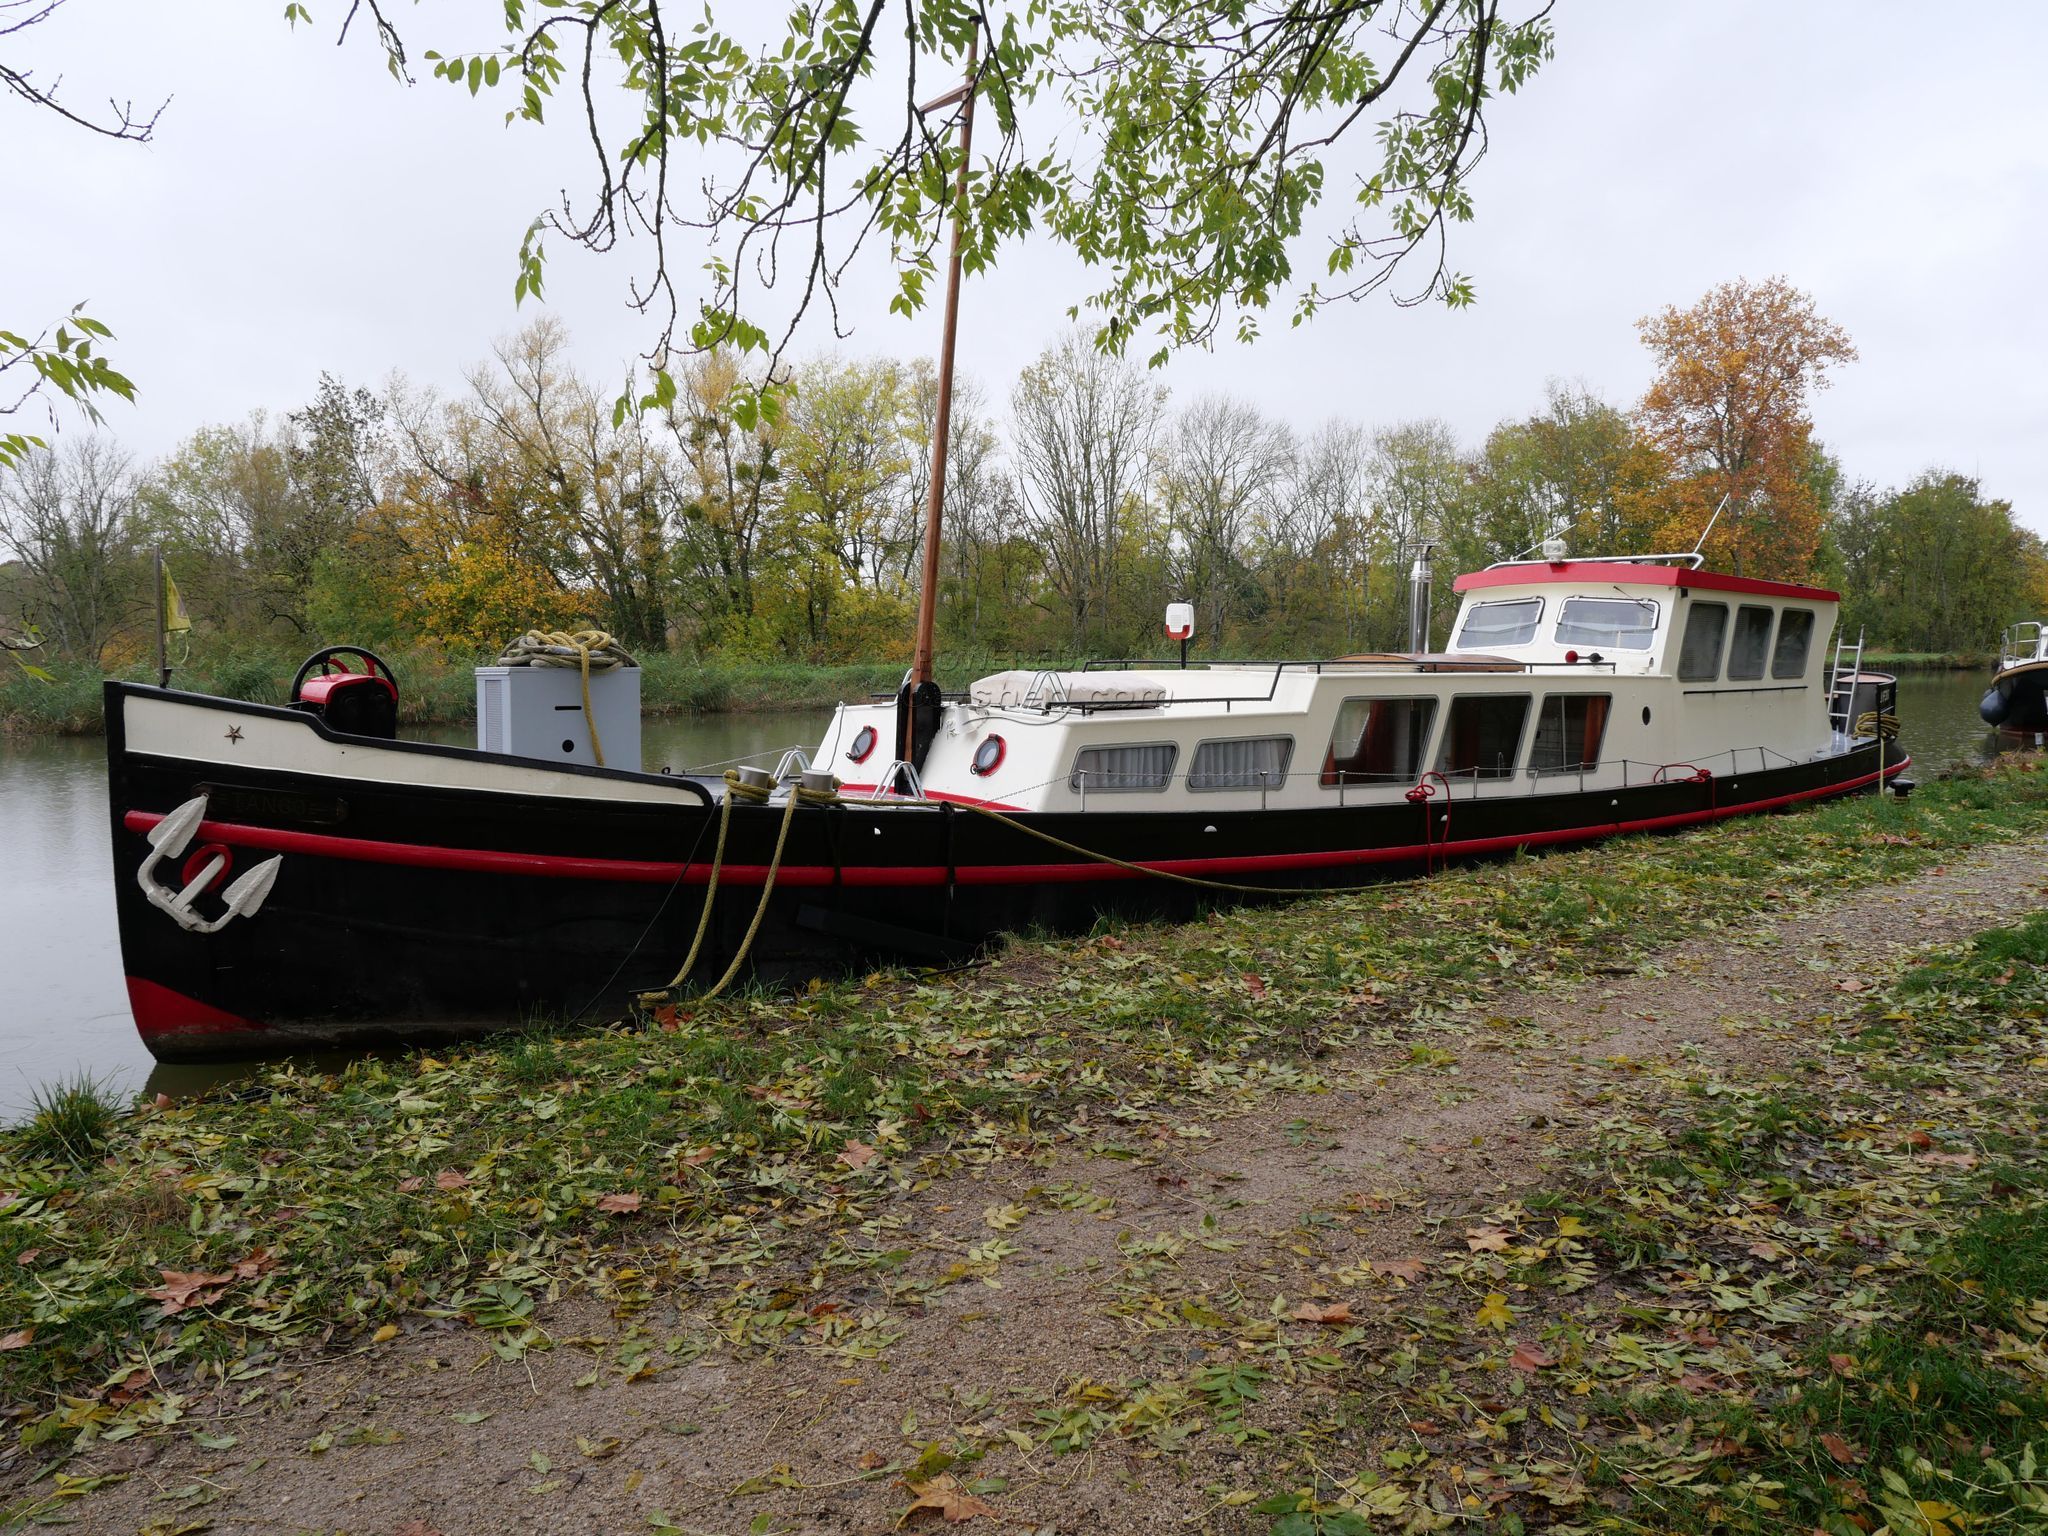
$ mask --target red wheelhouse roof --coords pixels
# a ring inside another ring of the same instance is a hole
[[[1569,560],[1560,562],[1494,567],[1458,576],[1452,587],[1457,592],[1490,587],[1559,583],[1602,583],[1711,591],[1821,602],[1839,602],[1838,592],[1804,585],[1739,577],[1679,566],[1596,560]]]

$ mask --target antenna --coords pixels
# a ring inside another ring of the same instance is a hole
[[[1734,493],[1730,491],[1724,495],[1692,549],[1691,554],[1698,555],[1720,514],[1726,507]]]

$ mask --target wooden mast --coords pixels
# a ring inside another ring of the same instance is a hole
[[[899,710],[900,760],[915,764],[921,755],[915,719],[924,696],[936,692],[933,663],[935,623],[961,272],[962,211],[967,197],[973,122],[978,38],[969,42],[965,83],[919,109],[926,114],[965,101],[960,130],[960,156],[952,215],[946,297],[939,354],[932,456],[923,544],[920,590],[911,674]]]

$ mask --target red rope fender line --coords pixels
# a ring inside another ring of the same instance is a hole
[[[1420,806],[1424,819],[1425,872],[1434,873],[1434,850],[1438,841],[1448,844],[1450,839],[1451,787],[1447,777],[1437,770],[1428,770],[1422,774],[1415,785],[1405,793],[1403,798]],[[1431,803],[1437,792],[1437,785],[1441,785],[1446,808],[1443,835],[1440,840],[1436,838],[1431,813]]]

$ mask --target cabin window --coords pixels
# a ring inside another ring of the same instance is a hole
[[[1189,790],[1272,789],[1283,788],[1294,742],[1290,735],[1205,741],[1198,744],[1186,779]]]
[[[1538,715],[1530,757],[1530,768],[1537,773],[1569,773],[1597,767],[1611,700],[1610,695],[1558,694],[1545,697]]]
[[[1719,676],[1722,651],[1728,624],[1728,607],[1721,603],[1696,603],[1689,612],[1678,663],[1678,676],[1683,681],[1711,681]]]
[[[1513,774],[1530,703],[1527,695],[1465,695],[1452,698],[1438,768],[1446,774],[1465,774],[1482,780],[1508,778]]]
[[[1078,752],[1069,780],[1070,788],[1078,792],[1161,791],[1169,784],[1178,750],[1173,743],[1147,744],[1085,747]]]
[[[1649,650],[1658,623],[1659,607],[1655,600],[1616,598],[1570,598],[1563,603],[1554,638],[1561,644],[1621,650]]]
[[[1424,749],[1434,720],[1435,700],[1426,698],[1361,698],[1345,700],[1340,708],[1319,781],[1324,786],[1415,781],[1421,769]]]
[[[1772,659],[1772,676],[1776,679],[1799,678],[1805,675],[1809,650],[1814,627],[1814,613],[1810,610],[1786,609],[1782,615]]]
[[[1534,639],[1541,616],[1543,604],[1539,597],[1515,600],[1476,603],[1467,611],[1454,643],[1458,649],[1479,649],[1526,644]]]
[[[1744,605],[1737,610],[1733,638],[1728,658],[1727,675],[1730,680],[1757,680],[1764,676],[1766,660],[1769,654],[1772,623],[1774,612],[1771,608]]]

